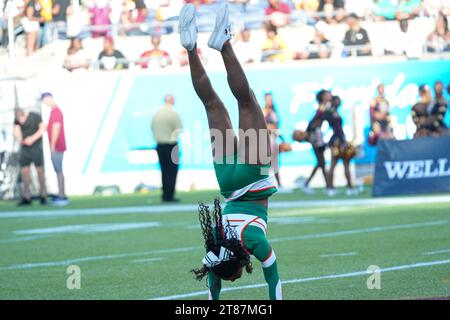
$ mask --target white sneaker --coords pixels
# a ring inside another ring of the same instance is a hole
[[[327,196],[328,196],[332,197],[337,195],[337,193],[336,189],[327,188],[326,191]]]
[[[315,190],[311,188],[308,186],[303,185],[302,187],[302,191],[306,194],[311,195],[315,194]]]
[[[228,3],[225,2],[220,5],[217,13],[216,14],[216,18],[214,30],[210,37],[208,42],[208,46],[218,51],[222,51],[223,45],[226,41],[230,40],[232,35],[231,32],[231,25],[229,21],[229,8]]]
[[[51,205],[56,206],[66,206],[70,203],[69,202],[68,198],[58,198],[54,199],[51,203]]]
[[[354,188],[348,188],[346,192],[347,196],[351,196],[358,195],[358,190]]]
[[[197,39],[197,30],[196,19],[195,15],[196,11],[194,4],[186,4],[180,12],[179,17],[179,28],[181,45],[189,51],[192,51],[195,47]]]

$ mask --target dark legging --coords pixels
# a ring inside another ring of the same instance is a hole
[[[325,168],[324,148],[322,147],[313,147],[313,149],[316,159],[316,165],[313,169],[313,170],[309,178],[305,181],[305,186],[308,186],[310,182],[316,173],[319,168],[321,169],[327,188],[329,185]]]

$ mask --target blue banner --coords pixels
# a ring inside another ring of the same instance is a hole
[[[415,128],[410,116],[411,106],[417,101],[419,84],[433,85],[436,80],[447,80],[450,73],[450,62],[443,60],[406,61],[396,62],[376,61],[368,62],[343,60],[339,62],[326,61],[322,64],[307,64],[275,65],[256,67],[246,70],[250,84],[262,107],[264,103],[264,93],[269,91],[273,94],[280,121],[281,131],[287,142],[292,142],[294,151],[281,155],[281,166],[311,165],[315,162],[309,144],[293,142],[291,136],[294,129],[305,129],[316,109],[315,95],[321,88],[329,89],[341,97],[343,104],[340,110],[344,123],[344,130],[349,140],[357,139],[362,147],[362,152],[355,161],[361,163],[373,163],[375,158],[375,148],[368,145],[367,138],[369,127],[369,110],[370,100],[375,96],[377,84],[381,81],[385,84],[386,96],[390,103],[395,137],[399,139],[408,139],[413,136]],[[136,75],[101,168],[101,172],[122,172],[158,169],[158,164],[154,162],[130,161],[130,150],[139,150],[155,148],[155,143],[150,129],[151,117],[162,104],[164,95],[171,92],[175,97],[175,108],[181,115],[184,131],[180,139],[181,145],[181,168],[198,169],[212,169],[212,164],[209,138],[206,133],[207,121],[203,105],[196,95],[191,82],[189,70],[185,69],[181,74],[142,74]],[[209,76],[214,87],[230,113],[235,129],[238,123],[238,110],[236,101],[229,89],[225,72],[210,72]],[[324,127],[326,141],[332,135],[331,129]],[[450,124],[450,115],[446,115],[445,123]]]
[[[399,141],[391,140],[379,141],[375,167],[375,173],[373,189],[373,196],[429,193],[450,192],[450,136],[436,138],[428,137],[405,141]]]

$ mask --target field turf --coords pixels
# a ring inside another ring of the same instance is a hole
[[[158,193],[99,197],[78,197],[66,208],[43,207],[37,204],[27,208],[16,208],[14,202],[0,201],[0,299],[148,299],[163,298],[186,299],[206,299],[206,282],[194,280],[189,270],[200,266],[204,251],[195,207],[198,200],[211,203],[217,191],[179,193],[181,201],[178,205],[160,205]],[[271,198],[273,207],[269,213],[269,237],[277,256],[285,299],[412,299],[450,296],[450,199],[441,197],[409,197],[399,204],[392,198],[372,201],[368,191],[351,199],[342,194],[330,199],[319,193],[310,197],[298,191],[290,194],[277,194]],[[222,299],[266,299],[268,296],[259,262],[253,259],[254,272],[233,283],[223,283]],[[68,265],[78,265],[81,271],[81,289],[69,290],[66,285]],[[369,266],[380,267],[381,288],[369,290],[367,284]]]

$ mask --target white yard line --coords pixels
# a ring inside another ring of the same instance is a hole
[[[321,276],[304,278],[294,279],[282,281],[283,285],[298,283],[309,282],[328,279],[332,279],[347,278],[367,275],[370,274],[366,269],[361,271],[351,272],[347,273],[326,275]],[[380,273],[387,272],[404,270],[427,267],[435,266],[440,265],[450,264],[450,259],[446,260],[442,260],[427,262],[421,262],[410,264],[390,267],[384,268],[380,268]],[[176,295],[151,298],[153,300],[167,300],[182,299],[191,297],[195,297],[204,295],[207,296],[209,291],[204,291],[199,291]],[[250,285],[235,287],[225,288],[220,291],[224,292],[237,291],[242,290],[259,288],[268,286],[266,283],[259,283],[261,284]]]
[[[418,228],[423,227],[428,227],[444,225],[448,224],[448,220],[442,220],[438,221],[433,221],[421,223],[408,224],[392,225],[376,227],[338,231],[314,234],[309,234],[298,236],[286,237],[270,239],[268,240],[272,243],[287,241],[291,241],[311,239],[324,238],[334,237],[341,236],[359,234],[379,232],[391,230],[408,229]]]
[[[141,259],[132,260],[131,263],[143,263],[154,262],[163,260],[163,258],[159,257],[155,258]]]
[[[78,258],[67,260],[47,262],[31,263],[19,264],[8,266],[0,266],[0,271],[5,270],[27,269],[39,267],[46,267],[65,266],[79,262],[103,260],[118,259],[127,257],[142,256],[154,254],[161,254],[185,252],[201,250],[202,246],[194,246],[192,247],[186,247],[171,249],[165,249],[141,252],[121,254],[111,255],[97,256]],[[370,233],[387,231],[391,230],[408,229],[412,229],[424,227],[431,227],[449,224],[447,220],[442,220],[438,221],[432,221],[420,223],[410,224],[391,225],[367,228],[346,230],[340,231],[303,235],[301,236],[270,239],[270,243],[288,241],[325,238],[350,235]]]
[[[328,258],[335,257],[339,257],[354,256],[358,254],[355,252],[348,252],[346,253],[341,253],[327,254],[323,254],[319,256],[322,258]]]
[[[96,233],[111,232],[133,230],[139,229],[148,228],[160,227],[162,225],[158,222],[136,222],[134,223],[116,223],[94,224],[68,225],[58,226],[54,227],[42,228],[19,230],[15,230],[13,233],[17,235],[42,235],[65,234],[69,234],[78,233],[82,234],[87,233]]]
[[[41,239],[47,238],[50,236],[48,235],[34,235],[34,236],[16,237],[17,238],[4,239],[0,240],[0,244],[9,243],[11,243],[23,241],[29,241]]]
[[[8,211],[0,212],[0,218],[48,217],[75,216],[105,215],[135,213],[155,214],[181,212],[196,212],[198,207],[196,204],[178,205],[156,205],[129,207],[98,208],[76,209],[45,210],[29,211]],[[382,206],[409,205],[435,203],[450,203],[450,195],[439,196],[398,197],[386,198],[350,199],[332,200],[334,199],[320,200],[294,201],[274,201],[270,202],[270,209],[308,208],[315,207],[335,207],[346,206],[351,207],[384,205]]]
[[[450,253],[450,247],[449,249],[445,249],[441,250],[431,251],[423,253],[423,255],[433,255],[445,253]]]
[[[200,249],[199,245],[194,247],[188,247],[172,249],[158,250],[131,253],[117,254],[112,255],[96,256],[77,258],[59,261],[19,264],[4,267],[0,267],[0,271],[5,270],[30,269],[30,268],[45,267],[66,266],[77,263],[82,262],[93,261],[106,260],[117,259],[142,256],[154,254],[163,254],[170,253],[191,251]]]

